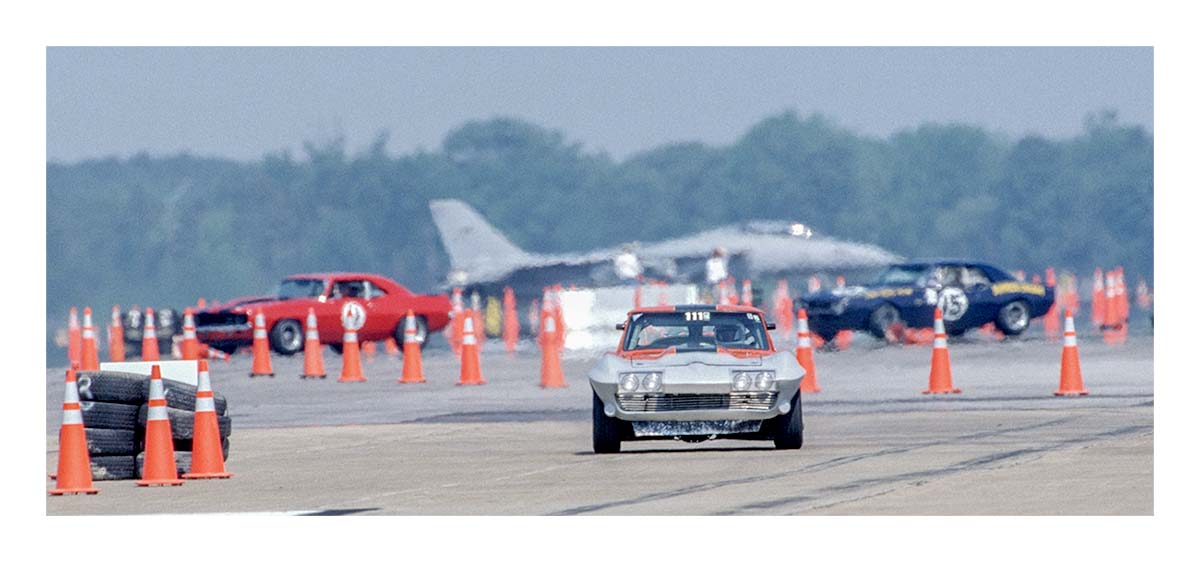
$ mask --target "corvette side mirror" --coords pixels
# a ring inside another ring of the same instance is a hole
[[[621,331],[625,330],[626,326],[626,323],[619,323],[615,325],[616,330]]]
[[[766,324],[767,330],[775,330],[776,328],[776,324],[772,322],[770,322]]]

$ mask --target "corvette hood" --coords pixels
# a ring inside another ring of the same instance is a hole
[[[755,367],[762,365],[762,354],[740,356],[725,352],[679,352],[677,353],[667,353],[660,356],[640,356],[636,355],[628,358],[631,367],[635,368],[662,367],[671,367],[695,365],[701,365],[721,367],[734,367],[738,366]]]

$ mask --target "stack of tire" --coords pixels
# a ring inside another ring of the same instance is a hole
[[[91,466],[94,480],[115,480],[139,478],[144,454],[144,441],[150,378],[143,375],[109,371],[82,371],[76,374]],[[181,475],[190,469],[196,386],[167,379],[163,380],[174,444],[177,467]],[[228,458],[231,421],[227,414],[227,400],[220,394],[214,393],[223,453]]]

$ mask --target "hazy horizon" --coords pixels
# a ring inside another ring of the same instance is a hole
[[[1153,49],[1148,47],[1022,48],[1007,47],[787,48],[479,48],[51,48],[47,49],[47,159],[56,163],[148,153],[155,156],[185,153],[246,161],[282,151],[299,152],[303,143],[344,138],[349,151],[365,149],[381,132],[389,134],[388,153],[397,154],[437,149],[446,134],[467,121],[502,116],[519,118],[563,133],[568,140],[619,159],[662,144],[697,141],[712,145],[729,145],[761,118],[789,110],[805,115],[817,113],[856,133],[881,137],[929,123],[969,124],[1014,137],[1032,134],[1058,139],[1081,133],[1087,114],[1113,109],[1121,121],[1153,130]]]

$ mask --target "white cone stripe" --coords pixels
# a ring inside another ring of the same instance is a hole
[[[807,348],[811,347],[811,338],[806,336],[802,336],[798,342],[798,346],[803,348]]]
[[[405,327],[406,331],[411,329],[415,331],[416,327],[415,317],[411,315],[407,315],[405,322]]]
[[[182,339],[187,340],[192,340],[196,339],[194,329],[190,330],[185,328]]]
[[[466,346],[468,345],[473,346],[477,344],[476,338],[475,338],[474,334],[466,334],[463,339],[462,345]]]
[[[63,421],[62,425],[83,425],[82,413],[81,410],[73,409],[71,410],[63,410]]]
[[[184,328],[185,330],[189,328],[195,328],[194,319],[192,315],[186,315],[184,319]]]
[[[944,320],[940,319],[935,319],[934,326],[935,334],[945,334]]]
[[[257,338],[264,339],[267,337],[267,333],[265,329],[259,328],[254,329],[254,337]]]
[[[65,385],[64,403],[79,403],[79,397],[77,383],[69,383]]]
[[[255,319],[255,327],[265,329],[265,320],[263,314],[256,314]]]
[[[556,324],[553,316],[548,316],[547,318],[545,330],[548,333],[552,333],[556,332]]]
[[[201,398],[196,398],[195,405],[195,412],[215,412],[215,399],[212,397],[205,397]]]
[[[1069,334],[1064,337],[1064,347],[1077,347],[1077,339],[1075,334]]]
[[[149,408],[147,418],[148,421],[165,421],[169,419],[166,406],[157,406]]]
[[[947,345],[946,340],[942,337],[935,337],[933,345],[934,349],[946,349]]]
[[[94,333],[92,327],[88,326],[85,326],[82,331],[82,339],[94,339]]]
[[[151,379],[149,387],[149,399],[154,400],[165,400],[165,396],[163,383],[161,379]]]
[[[202,371],[198,374],[197,387],[197,392],[206,391],[211,391],[211,380],[208,371]]]
[[[314,329],[306,330],[306,339],[313,340],[319,340],[319,335],[318,331]]]
[[[344,335],[343,341],[347,343],[354,343],[358,342],[357,332],[350,331],[352,332],[346,332]]]
[[[310,329],[314,329],[318,328],[316,316],[313,314],[309,314],[306,320],[306,327]]]

